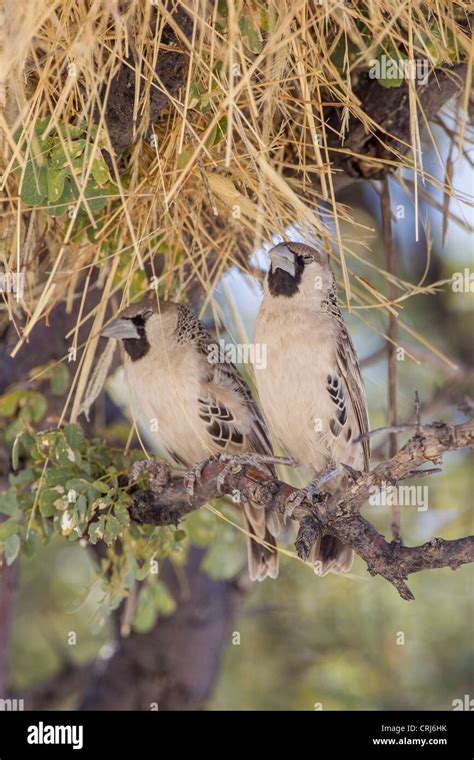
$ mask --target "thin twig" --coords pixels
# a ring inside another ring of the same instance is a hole
[[[381,208],[387,272],[391,275],[388,279],[388,300],[392,305],[397,297],[396,279],[396,257],[393,239],[391,199],[390,194],[389,179],[386,175],[382,180],[381,199]],[[397,318],[394,311],[390,309],[387,337],[388,383],[388,421],[390,426],[396,426],[397,421]],[[400,507],[396,500],[392,507],[391,527],[394,540],[401,542],[401,516]],[[389,458],[393,457],[397,450],[397,433],[391,432],[389,436]]]
[[[418,423],[401,423],[396,425],[391,425],[385,426],[362,433],[356,438],[354,439],[354,443],[358,443],[365,439],[369,439],[378,434],[383,433],[398,434],[399,432],[403,432],[415,430],[419,432],[423,431],[423,426],[419,426]]]
[[[418,390],[415,390],[415,417],[417,428],[417,432],[420,430],[421,426],[421,406],[419,394]]]

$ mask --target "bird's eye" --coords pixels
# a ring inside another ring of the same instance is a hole
[[[314,262],[314,259],[312,255],[307,254],[302,256],[304,265],[308,265]]]
[[[153,314],[153,310],[149,309],[142,313],[142,316],[144,320],[145,320],[149,319],[152,315]]]

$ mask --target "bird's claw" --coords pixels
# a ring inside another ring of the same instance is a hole
[[[338,474],[339,469],[335,463],[331,461],[325,471],[319,475],[304,488],[292,492],[287,499],[284,508],[284,518],[291,519],[297,507],[301,506],[302,503],[307,500],[313,505],[319,496],[321,486]]]
[[[185,473],[184,478],[184,484],[185,490],[188,495],[192,497],[194,495],[195,487],[196,483],[201,481],[202,474],[204,467],[214,460],[216,461],[220,460],[218,456],[213,456],[196,464],[189,470]]]
[[[298,462],[292,458],[275,456],[271,454],[266,454],[254,452],[240,454],[228,454],[224,453],[220,455],[220,461],[228,463],[219,474],[216,482],[219,492],[220,492],[227,476],[232,473],[238,473],[243,466],[249,465],[265,471],[270,478],[275,477],[269,466],[271,464],[279,464],[289,466],[298,466]]]
[[[295,510],[306,500],[307,496],[306,489],[300,489],[292,492],[287,498],[285,502],[283,515],[285,519],[292,519]]]
[[[184,483],[185,490],[188,495],[192,497],[194,495],[195,485],[201,478],[204,464],[201,462],[194,465],[192,469],[186,472],[183,479]]]
[[[251,452],[240,454],[232,454],[224,452],[213,456],[197,464],[185,474],[185,489],[189,496],[193,496],[195,485],[201,478],[204,467],[212,461],[226,464],[217,477],[216,481],[218,492],[221,493],[225,481],[229,474],[239,472],[242,467],[248,465],[265,470],[269,477],[274,477],[268,465],[273,464],[279,464],[289,466],[298,466],[298,462],[292,458],[275,456],[271,454],[263,454],[255,452]]]
[[[269,458],[268,456],[255,453],[235,454],[236,455],[223,453],[219,458],[219,462],[227,462],[226,466],[220,472],[216,480],[217,488],[220,494],[227,477],[232,473],[235,474],[239,472],[244,465],[253,465],[257,467],[263,467],[271,477],[271,472],[266,466],[265,460]]]

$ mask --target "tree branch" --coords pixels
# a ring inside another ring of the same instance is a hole
[[[422,546],[407,547],[397,543],[389,543],[360,513],[362,506],[383,484],[394,485],[413,476],[418,472],[416,468],[428,462],[439,464],[445,452],[474,446],[474,421],[470,419],[463,424],[455,425],[438,422],[421,426],[419,430],[394,457],[378,465],[369,473],[355,474],[355,479],[350,486],[335,495],[320,494],[317,501],[312,503],[307,499],[295,508],[293,518],[300,522],[300,529],[296,543],[298,555],[306,560],[320,533],[329,533],[352,547],[366,563],[370,574],[382,576],[391,583],[405,600],[414,598],[405,581],[410,574],[426,569],[449,567],[455,569],[461,565],[474,560],[474,536],[451,541],[437,538]],[[203,467],[201,479],[197,481],[192,497],[186,491],[182,478],[171,478],[170,474],[148,490],[132,490],[134,502],[130,509],[131,518],[141,523],[160,525],[176,524],[187,514],[196,510],[206,503],[225,494],[233,496],[236,501],[250,500],[266,509],[284,513],[288,497],[296,490],[293,486],[271,478],[253,465],[238,465],[230,469],[227,463],[212,457]]]

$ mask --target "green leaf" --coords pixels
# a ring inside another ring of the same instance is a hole
[[[31,454],[31,449],[35,439],[27,432],[23,431],[16,436],[12,448],[12,467],[15,471],[18,469],[21,446],[27,454]],[[29,476],[27,480],[31,479],[32,471],[29,469]],[[12,483],[12,479],[10,479],[10,483]],[[17,482],[21,482],[21,478]]]
[[[97,480],[92,483],[92,487],[98,492],[103,494],[107,494],[110,490],[110,486],[107,484],[99,480]]]
[[[216,145],[220,142],[227,132],[227,127],[228,123],[227,116],[223,116],[212,129],[206,141],[206,147],[210,148]]]
[[[252,19],[247,14],[241,14],[239,21],[239,26],[244,44],[252,53],[259,53],[263,43],[259,27],[255,25]]]
[[[69,423],[64,426],[64,434],[68,443],[73,449],[79,449],[84,442],[84,433],[82,428],[80,424],[76,423]]]
[[[64,191],[65,181],[68,173],[68,169],[56,169],[50,166],[47,173],[48,198],[50,202],[56,202],[62,195]]]
[[[50,456],[50,452],[56,441],[58,431],[47,431],[38,433],[36,439],[36,444],[41,455],[45,457],[45,458]]]
[[[186,519],[186,529],[192,543],[201,546],[206,546],[215,541],[218,531],[217,522],[214,516],[208,512],[199,510],[189,515]]]
[[[86,141],[82,139],[70,142],[66,144],[66,151],[60,143],[52,150],[50,157],[50,162],[53,167],[58,170],[64,169],[68,175],[71,173],[71,166],[82,154],[86,145]]]
[[[50,121],[50,117],[41,117],[43,118],[38,118],[35,123],[34,130],[35,134],[38,136],[42,135],[49,125]]]
[[[0,524],[0,542],[5,543],[13,535],[17,533],[18,527],[18,523],[13,519],[8,519]]]
[[[33,206],[42,205],[46,198],[48,190],[47,179],[47,168],[44,164],[42,167],[30,160],[27,164],[24,175],[20,193],[22,203],[28,206]]]
[[[98,185],[94,179],[89,178],[84,194],[87,199],[88,205],[92,213],[94,214],[101,210],[106,204],[108,195],[112,192],[111,188],[101,187]],[[85,208],[85,204],[81,204],[81,208]]]
[[[74,450],[68,443],[65,437],[60,437],[57,442],[55,446],[55,452],[57,460],[60,464],[65,465],[73,463],[79,464],[81,458],[79,452]]]
[[[211,104],[213,95],[212,96],[212,92],[211,92],[206,91],[201,94],[200,103],[200,108],[201,112],[205,112],[210,109],[209,108]]]
[[[52,488],[48,488],[42,489],[39,499],[39,509],[41,514],[45,517],[50,517],[54,515],[59,511],[64,511],[67,504],[65,490],[63,486],[59,485]]]
[[[116,517],[112,516],[108,516],[105,523],[104,540],[108,545],[117,539],[122,533],[122,526]]]
[[[223,116],[218,122],[216,126],[217,126],[216,136],[213,144],[216,145],[224,138],[227,133],[228,125],[228,121],[227,116]]]
[[[118,521],[122,527],[127,527],[130,523],[130,517],[129,512],[127,508],[124,503],[118,502],[114,505],[114,513]],[[127,500],[132,501],[129,500],[127,496]]]
[[[107,183],[110,179],[109,170],[105,160],[101,157],[94,159],[92,169],[92,173],[95,181],[99,187]]]
[[[201,94],[200,89],[198,84],[192,84],[190,88],[188,100],[188,108],[191,109],[195,108],[200,104]]]
[[[47,410],[47,401],[43,394],[37,392],[31,391],[27,398],[27,406],[31,411],[32,417],[34,422],[39,422],[44,416]]]
[[[140,599],[139,604],[138,603],[133,626],[134,630],[139,633],[146,633],[152,630],[155,626],[158,615],[157,611],[152,603],[146,599]]]
[[[5,515],[12,516],[19,514],[17,492],[15,488],[9,488],[8,490],[0,492],[0,513]]]
[[[23,391],[11,391],[0,398],[0,415],[6,417],[14,417],[16,413],[18,406],[20,400],[23,394]]]
[[[16,489],[22,489],[27,484],[38,478],[32,468],[24,468],[17,473],[9,475],[9,483]],[[23,433],[26,442],[26,446],[30,448],[34,442],[33,436]]]
[[[169,615],[175,611],[176,607],[176,603],[164,583],[158,580],[154,579],[147,583],[141,588],[138,600],[136,616],[134,622],[134,629],[138,632],[144,633],[152,629],[155,625],[158,614]]]
[[[176,603],[166,585],[160,581],[156,581],[153,585],[153,598],[157,609],[161,614],[168,615],[172,614],[176,608]]]
[[[380,76],[376,77],[379,84],[386,88],[397,88],[401,87],[405,80],[405,78],[401,72],[401,59],[391,58],[384,58],[384,64],[381,70],[384,73]]]
[[[67,177],[64,186],[63,192],[56,202],[48,202],[46,210],[46,213],[51,216],[61,216],[68,211],[68,209],[75,199],[71,177]]]
[[[69,382],[69,370],[65,364],[60,364],[51,369],[49,376],[51,391],[54,395],[62,396],[66,392]]]
[[[70,468],[63,467],[61,468],[48,469],[45,476],[44,481],[45,487],[65,486],[75,475],[74,470]]]
[[[220,540],[214,541],[203,560],[202,567],[211,577],[219,579],[231,578],[241,569],[245,562],[245,546],[243,541],[236,540],[233,534],[227,532],[221,528],[220,533]],[[227,539],[224,547],[221,536]]]
[[[99,540],[103,539],[105,530],[105,517],[103,514],[98,520],[90,524],[88,531],[90,542],[95,545]]]
[[[23,414],[25,410],[22,410],[19,417],[11,424],[5,429],[4,438],[5,442],[12,445],[17,435],[19,435],[24,432],[24,420],[21,415],[28,416]]]
[[[82,493],[78,498],[76,507],[80,522],[84,521],[86,517],[87,513],[87,499]]]
[[[19,553],[20,547],[20,541],[19,536],[16,534],[9,537],[6,542],[4,548],[7,567],[8,566],[12,565]]]
[[[79,138],[83,135],[88,132],[90,133],[91,137],[95,136],[97,132],[97,126],[95,125],[89,126],[86,122],[82,121],[77,125],[72,125],[68,123],[64,122],[60,122],[58,126],[58,131],[66,138]]]
[[[38,548],[39,541],[38,540],[38,535],[33,527],[30,531],[27,538],[23,540],[22,550],[26,557],[30,558],[34,556]]]
[[[211,148],[215,143],[217,135],[217,123],[212,129],[206,140],[206,147]]]
[[[22,434],[21,434],[17,435],[13,443],[11,459],[12,459],[12,467],[14,471],[18,469],[19,462],[20,446],[20,442]]]
[[[135,572],[135,576],[138,582],[139,581],[143,581],[148,575],[150,571],[150,569],[149,565],[146,561],[141,567],[137,567]]]
[[[90,484],[87,480],[79,478],[71,478],[66,481],[65,486],[67,491],[73,490],[80,493],[84,492]]]

